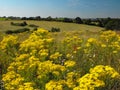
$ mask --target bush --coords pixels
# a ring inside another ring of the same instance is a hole
[[[34,28],[33,31],[37,31],[37,28]]]
[[[8,30],[4,33],[8,34],[12,34],[14,32],[12,30]]]
[[[11,22],[11,25],[16,26],[26,26],[27,24],[25,21],[21,23],[17,23]]]
[[[8,30],[4,33],[8,34],[19,33],[20,33],[28,31],[30,31],[30,29],[28,28],[21,28],[23,29],[12,30]]]
[[[50,31],[51,32],[60,32],[60,28],[56,28],[52,27]]]
[[[30,24],[29,27],[35,27],[35,28],[39,27],[39,26],[32,24]]]

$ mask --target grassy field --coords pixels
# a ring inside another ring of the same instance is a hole
[[[70,23],[56,22],[42,21],[26,21],[28,25],[33,24],[39,26],[41,28],[43,28],[49,30],[53,27],[60,28],[62,32],[63,31],[67,31],[80,30],[85,30],[94,31],[95,32],[100,30],[103,29],[103,28],[92,26],[80,24]],[[0,31],[3,32],[7,30],[13,30],[21,28],[24,28],[20,26],[13,26],[9,23],[14,22],[15,23],[24,22],[22,20],[20,21],[16,21],[11,20],[7,21],[0,21]],[[30,27],[26,26],[24,27],[28,28]]]
[[[56,34],[58,35],[53,35],[55,39],[56,37],[57,39],[58,40],[62,40],[60,39],[64,38],[64,32],[69,32],[69,34],[72,30],[73,32],[76,31],[74,32],[78,31],[82,32],[81,36],[85,38],[93,37],[97,37],[98,36],[98,32],[104,29],[104,28],[93,26],[81,24],[70,23],[58,22],[42,21],[37,21],[29,20],[25,22],[29,25],[25,26],[15,26],[11,25],[11,22],[17,23],[21,23],[25,21],[21,20],[17,21],[15,20],[9,20],[5,21],[0,21],[0,34],[1,32],[0,37],[0,39],[1,41],[2,33],[5,33],[5,31],[10,30],[15,30],[25,28],[29,28],[31,30],[34,28],[28,26],[32,24],[39,26],[39,28],[43,28],[47,30],[51,30],[52,27],[59,28],[60,28],[60,32],[58,33]],[[27,32],[18,34],[17,35],[19,38],[21,42],[22,39],[22,41],[26,39],[29,35],[29,34],[30,33]]]

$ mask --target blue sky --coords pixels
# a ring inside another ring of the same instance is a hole
[[[22,17],[25,16],[27,17],[34,16],[49,17],[47,16],[58,17],[68,17],[73,18],[78,16],[82,18],[94,18],[109,17],[113,17],[120,18],[120,0],[0,0],[0,16],[18,16]]]

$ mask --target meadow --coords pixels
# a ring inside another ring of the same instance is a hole
[[[52,27],[59,28],[60,28],[60,32],[58,36],[57,34],[57,36],[58,39],[62,39],[64,37],[63,32],[79,31],[81,31],[85,33],[81,35],[84,37],[88,37],[91,36],[96,37],[99,31],[103,30],[104,28],[93,26],[81,24],[69,23],[60,22],[50,21],[40,21],[28,20],[26,21],[28,25],[26,26],[15,26],[11,25],[11,22],[20,23],[24,22],[24,20],[1,20],[0,23],[0,31],[1,35],[0,36],[0,41],[2,37],[3,36],[7,34],[3,34],[8,30],[11,30],[16,31],[14,30],[25,28],[29,28],[31,30],[35,29],[33,27],[29,27],[29,25],[33,25],[33,24],[39,27],[39,28],[43,28],[47,30],[51,30]],[[26,32],[28,33],[21,33],[16,35],[18,35],[20,40],[24,40],[29,36],[30,32]]]
[[[103,28],[92,26],[82,24],[68,23],[61,22],[49,21],[37,21],[29,20],[27,21],[26,21],[28,25],[33,24],[39,26],[41,28],[43,28],[49,30],[53,27],[57,27],[61,29],[61,31],[65,31],[80,30],[85,30],[94,31],[98,31],[102,29]],[[12,27],[11,22],[20,23],[24,21],[25,20],[6,20],[8,21],[3,20],[5,21],[0,21],[0,32],[3,32],[10,29],[16,30],[14,29],[24,28],[21,26],[13,26]],[[26,27],[28,27],[27,25]]]
[[[59,22],[37,21],[27,21],[28,24],[34,24],[40,27],[36,31],[32,31],[32,27],[30,32],[26,32],[17,34],[10,34],[8,35],[4,34],[5,30],[23,28],[19,26],[11,26],[10,23],[12,21],[0,21],[1,40],[0,45],[0,68],[1,72],[0,76],[1,82],[5,83],[0,88],[7,90],[120,90],[120,35],[113,31],[103,31],[102,32],[103,28],[92,26],[85,25],[81,24],[65,23]],[[61,32],[48,32],[53,27],[60,28]],[[22,21],[13,21],[16,22],[24,22]],[[24,26],[28,28],[28,26]]]

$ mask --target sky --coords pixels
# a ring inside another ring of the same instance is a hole
[[[73,18],[77,17],[86,18],[104,18],[109,17],[116,18],[120,18],[120,0],[0,0],[0,16],[11,16],[28,17],[37,16],[46,17],[50,16],[55,17],[66,17]]]

